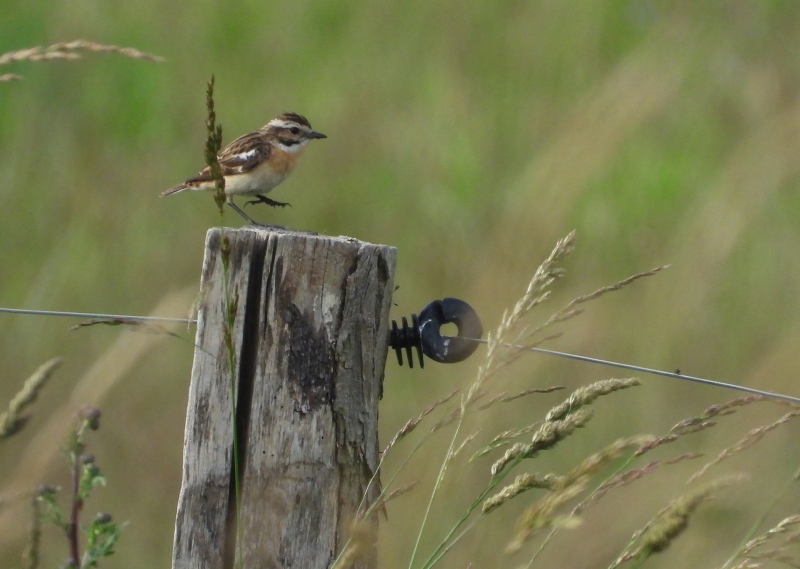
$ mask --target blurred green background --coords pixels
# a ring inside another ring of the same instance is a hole
[[[194,173],[203,163],[205,82],[215,73],[217,110],[226,143],[284,111],[302,112],[328,139],[311,145],[294,175],[270,195],[294,207],[254,212],[265,221],[398,247],[394,318],[444,296],[463,297],[477,308],[488,331],[523,292],[530,276],[558,239],[577,228],[578,244],[552,300],[538,310],[540,320],[572,298],[633,273],[669,262],[671,269],[587,306],[587,313],[559,328],[566,333],[549,347],[716,378],[797,395],[800,252],[800,3],[783,1],[367,2],[57,2],[2,1],[0,52],[80,38],[133,47],[166,57],[164,64],[93,53],[76,62],[17,63],[0,70],[24,75],[24,81],[0,84],[0,306],[185,317],[198,287],[205,231],[220,220],[210,194],[184,194],[160,201],[158,193]],[[24,378],[49,356],[62,356],[66,362],[38,402],[27,430],[4,445],[0,470],[3,496],[21,492],[40,482],[66,483],[57,450],[74,409],[86,402],[104,409],[103,427],[89,441],[111,482],[87,505],[131,522],[107,567],[167,567],[170,561],[192,347],[187,342],[99,327],[70,332],[67,319],[0,315],[1,400],[9,400]],[[752,476],[730,500],[716,502],[699,513],[689,533],[651,566],[719,566],[796,466],[798,428],[788,425],[730,468],[749,468]],[[619,435],[665,432],[672,424],[736,394],[664,378],[644,377],[644,385],[600,402],[592,425],[535,466],[563,470]],[[647,518],[681,491],[694,463],[626,492],[589,514],[583,526],[564,533],[538,567],[606,567]],[[383,442],[434,399],[473,379],[484,349],[464,364],[407,370],[388,360],[381,416]],[[429,481],[391,507],[381,535],[382,568],[406,565],[425,494],[445,440],[441,437],[418,462],[414,477]],[[573,388],[623,372],[531,355],[518,361],[493,388],[515,390],[558,383]],[[476,529],[443,566],[514,567],[527,558],[501,555],[524,501]],[[748,409],[686,443],[686,449],[713,454],[781,411],[765,405]],[[425,537],[432,543],[487,477],[488,461],[470,474],[454,474],[454,489],[438,503]],[[484,442],[499,429],[533,422],[563,395],[548,395],[509,404],[476,420]],[[0,511],[0,564],[15,567],[24,539],[28,510],[18,505]],[[58,535],[49,531],[45,562],[53,566],[66,556]],[[240,227],[240,218],[228,210],[224,223]]]

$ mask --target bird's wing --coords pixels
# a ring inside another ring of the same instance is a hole
[[[253,169],[259,164],[268,159],[272,146],[257,132],[252,132],[239,137],[226,146],[219,154],[218,160],[223,176],[227,176],[245,173]],[[208,165],[192,178],[188,179],[186,183],[209,181],[213,179],[210,169]]]

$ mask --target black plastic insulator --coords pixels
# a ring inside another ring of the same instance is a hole
[[[424,368],[424,363],[418,316],[412,313],[411,317],[412,323],[410,327],[406,317],[402,316],[402,327],[398,328],[397,322],[393,320],[390,335],[389,344],[391,348],[395,350],[399,366],[403,364],[403,349],[405,348],[410,369],[414,367],[412,349],[416,347],[420,367]]]
[[[424,367],[423,354],[440,363],[453,363],[462,361],[471,355],[477,348],[478,342],[473,341],[482,338],[482,325],[476,312],[469,304],[460,299],[448,297],[441,300],[434,300],[424,307],[419,316],[413,313],[410,327],[406,317],[402,317],[402,327],[398,327],[397,322],[393,320],[389,343],[390,347],[396,351],[399,366],[403,364],[401,351],[406,350],[409,367],[413,368],[413,354],[412,349],[416,348],[420,367]],[[443,324],[454,323],[458,330],[458,336],[442,336],[440,330]]]

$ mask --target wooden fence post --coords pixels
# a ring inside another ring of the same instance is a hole
[[[200,305],[185,434],[183,475],[175,531],[173,569],[293,568],[310,569],[330,567],[348,539],[357,510],[378,462],[378,409],[387,350],[388,320],[396,255],[394,248],[351,239],[247,228],[236,230],[210,229],[207,235]],[[231,334],[234,365],[235,416],[239,467],[240,512],[236,513],[231,378],[226,340],[226,296],[235,313]],[[364,569],[377,566],[374,539],[351,566]],[[378,523],[373,515],[359,531],[375,535]],[[222,258],[228,257],[228,282],[226,288]]]

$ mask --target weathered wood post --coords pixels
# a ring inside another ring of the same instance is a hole
[[[247,228],[236,230],[211,229],[207,235],[195,351],[185,432],[183,476],[176,523],[172,569],[294,568],[328,568],[344,545],[368,483],[378,464],[378,403],[381,395],[396,251],[392,247],[370,244],[351,239]],[[226,296],[235,313],[230,334],[233,348],[235,408],[231,399],[231,377],[226,339]],[[238,437],[240,512],[236,513],[234,467],[233,413]],[[377,566],[374,546],[364,550],[353,566],[364,569]],[[226,287],[222,257],[228,258],[228,281]],[[367,526],[374,534],[377,523],[372,515]]]

